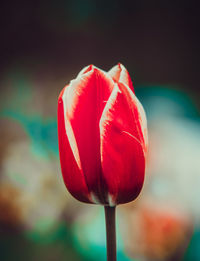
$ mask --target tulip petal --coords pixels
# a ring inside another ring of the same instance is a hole
[[[95,204],[97,200],[104,205],[105,203],[104,189],[102,187],[102,173],[100,151],[100,136],[99,123],[102,112],[113,88],[114,84],[113,80],[100,70],[92,67],[90,70],[82,74],[70,83],[69,87],[64,91],[63,98],[64,107],[66,122],[65,120],[66,131],[76,162],[84,176],[90,195],[91,200],[95,199]]]
[[[133,98],[137,107],[138,111],[139,122],[139,126],[141,126],[141,130],[143,135],[143,143],[145,155],[147,153],[148,141],[147,124],[146,115],[144,109],[142,105],[135,95],[134,94]]]
[[[74,157],[74,155],[70,147],[69,141],[66,132],[65,122],[64,111],[63,99],[62,98],[64,91],[68,86],[63,89],[63,90],[60,95],[58,101],[58,132],[59,148],[61,167],[64,181],[69,191],[74,197],[83,202],[90,203],[91,203],[90,198],[89,192],[84,176],[77,163]]]
[[[109,70],[108,73],[116,82],[120,82],[124,84],[125,85],[127,85],[134,93],[134,88],[128,71],[127,70],[121,63],[118,63],[118,64]]]
[[[140,123],[140,113],[138,110],[137,103],[135,96],[129,88],[120,83],[116,83],[112,93],[103,112],[100,122],[101,152],[101,157],[104,183],[107,185],[109,192],[107,196],[112,204],[117,204],[129,202],[137,197],[142,187],[144,178],[145,163],[144,139]]]
[[[82,76],[84,74],[92,70],[97,69],[95,70],[100,71],[104,73],[105,75],[106,72],[104,70],[100,69],[97,67],[91,64],[92,65],[89,65],[85,67],[78,73],[77,78]]]
[[[94,69],[95,66],[91,64],[92,65],[89,65],[85,67],[81,70],[77,76],[77,78],[82,76],[84,74]]]

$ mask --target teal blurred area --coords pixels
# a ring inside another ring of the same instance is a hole
[[[0,51],[1,55],[0,70],[0,146],[0,260],[61,261],[101,261],[106,260],[104,212],[102,206],[92,206],[80,203],[71,197],[63,184],[59,163],[57,133],[57,100],[60,90],[86,65],[92,63],[107,71],[119,61],[127,67],[133,80],[137,97],[144,106],[147,116],[149,132],[149,148],[145,183],[141,194],[137,200],[117,208],[117,221],[118,261],[200,261],[200,209],[199,205],[200,193],[200,107],[198,74],[199,46],[198,22],[199,16],[195,3],[191,1],[158,2],[155,6],[147,0],[137,2],[127,1],[67,0],[69,1],[29,2],[21,1],[10,4],[6,0],[2,3]]]

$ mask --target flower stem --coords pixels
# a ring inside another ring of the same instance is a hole
[[[106,229],[107,247],[107,261],[116,261],[116,237],[115,220],[115,207],[105,206],[104,209],[105,209],[105,213]]]

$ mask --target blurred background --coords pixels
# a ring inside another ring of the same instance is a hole
[[[134,83],[136,94],[143,104],[147,114],[149,133],[149,154],[144,188],[139,198],[134,202],[117,207],[118,261],[200,261],[200,106],[199,83],[199,11],[196,1],[176,1],[80,0],[50,1],[1,1],[0,26],[0,143],[0,260],[5,261],[15,260],[46,261],[80,261],[102,261],[106,259],[104,216],[102,207],[81,204],[70,196],[64,186],[61,176],[58,154],[57,133],[57,98],[62,88],[86,65],[93,64],[107,71],[120,61],[128,70]]]

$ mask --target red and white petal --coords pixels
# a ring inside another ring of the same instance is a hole
[[[108,74],[112,77],[114,81],[118,82],[120,77],[121,69],[121,67],[119,63],[118,64],[111,68],[108,72]]]
[[[97,70],[102,72],[105,73],[107,73],[105,71],[97,67],[92,64],[90,65],[89,65],[85,67],[81,70],[77,76],[77,78],[76,79],[80,77],[84,74],[92,70],[97,69]]]
[[[65,123],[64,108],[63,101],[62,97],[64,92],[68,86],[64,88],[60,94],[58,101],[58,134],[59,148],[61,167],[64,182],[70,193],[77,199],[83,202],[90,203],[91,203],[89,191],[82,171],[78,165],[77,161],[75,159],[73,151],[72,151],[66,131]]]
[[[142,105],[135,95],[133,95],[133,99],[134,99],[137,106],[139,118],[140,125],[142,130],[144,142],[144,149],[145,153],[147,153],[148,143],[148,137],[147,126],[147,122],[146,115],[144,109]]]
[[[92,65],[89,65],[85,67],[81,70],[77,76],[77,78],[82,76],[84,74],[94,69],[95,67],[95,66],[91,64]]]
[[[123,84],[119,84],[120,89],[126,97],[129,104],[132,109],[135,119],[135,124],[137,128],[140,138],[139,139],[143,146],[143,149],[146,155],[148,144],[147,125],[146,115],[144,109],[142,105],[138,99],[132,91],[124,85]]]
[[[143,145],[141,138],[141,129],[137,126],[139,122],[137,108],[132,96],[129,95],[130,89],[122,84],[115,84],[115,87],[104,109],[100,122],[101,153],[101,158],[103,174],[103,179],[108,189],[108,200],[111,205],[129,202],[137,197],[143,185],[145,166],[145,157]]]
[[[113,80],[104,73],[96,68],[92,68],[91,70],[83,74],[79,77],[71,82],[68,88],[66,88],[63,94],[63,98],[65,117],[65,122],[66,132],[77,164],[84,175],[85,180],[91,196],[91,200],[104,204],[105,202],[104,192],[102,178],[102,173],[100,153],[100,139],[99,122],[102,112],[109,97],[112,91],[114,84]]]
[[[116,82],[120,82],[124,84],[125,85],[127,85],[134,93],[134,88],[128,71],[127,70],[121,63],[118,63],[118,64],[109,70],[108,73]]]
[[[134,92],[134,90],[132,82],[129,74],[127,70],[122,64],[118,63],[118,65],[114,66],[108,73],[116,82],[123,83],[123,85],[128,86],[129,86],[132,91]],[[134,101],[134,105],[135,103],[138,110],[139,116],[139,125],[141,126],[144,139],[145,146],[145,150],[147,150],[148,143],[147,126],[146,116],[143,107],[140,102],[135,95],[131,94],[131,92],[129,92],[129,95],[133,97],[132,98]]]

